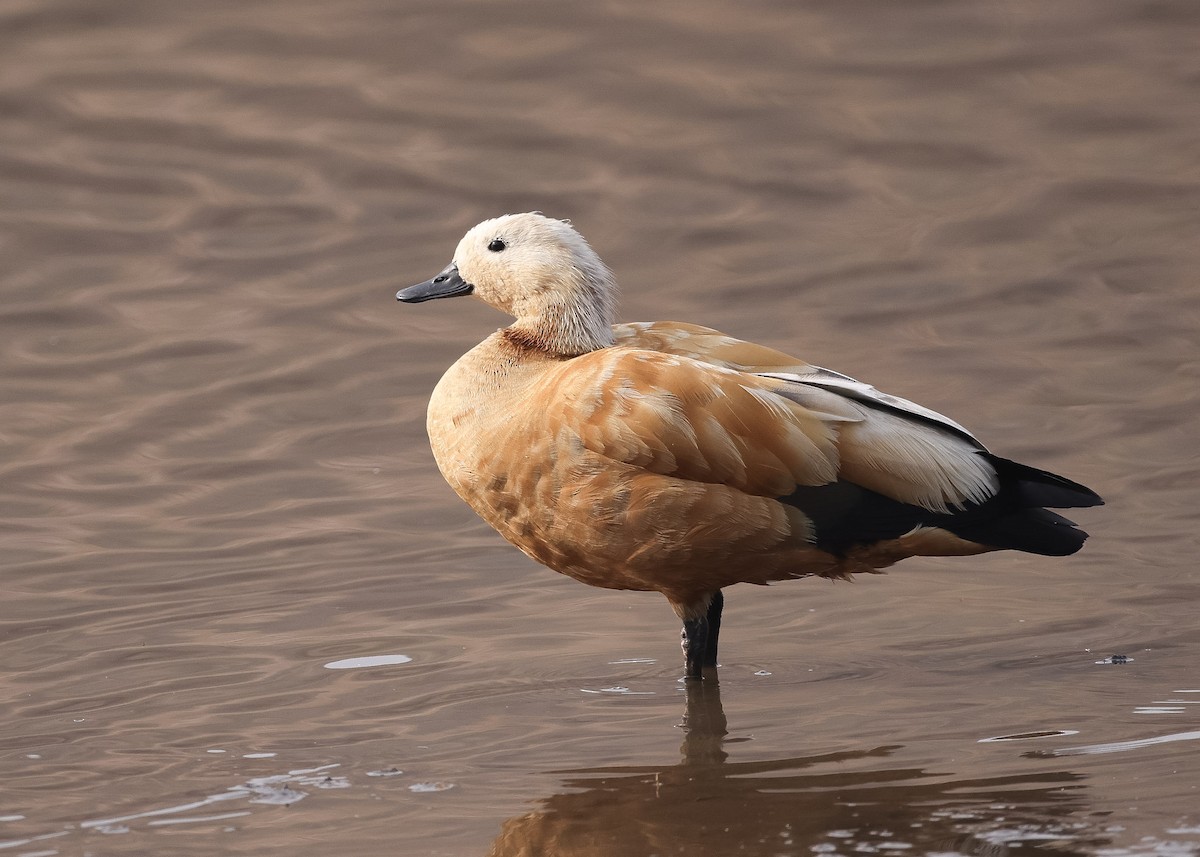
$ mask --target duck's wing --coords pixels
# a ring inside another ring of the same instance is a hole
[[[808,363],[768,347],[736,339],[713,329],[679,322],[656,322],[615,325],[614,338],[621,344],[679,356],[758,377],[777,394],[810,410],[837,415],[845,424],[836,432],[839,457],[838,479],[851,481],[893,500],[940,512],[985,500],[1000,490],[996,469],[987,457],[975,454],[986,449],[967,429],[949,418],[910,401],[884,393],[867,384]]]
[[[625,323],[614,327],[614,335],[618,344],[685,356],[710,364],[823,389],[874,408],[909,417],[952,432],[982,451],[986,448],[968,429],[944,415],[906,399],[885,393],[870,385],[850,377],[806,362],[771,348],[737,339],[710,328],[680,322]]]
[[[993,456],[965,428],[940,414],[909,401],[885,394],[870,386],[753,343],[745,343],[709,329],[673,323],[626,326],[617,341],[731,372],[820,420],[832,437],[835,452],[826,454],[827,461],[836,465],[836,479],[820,484],[798,481],[791,493],[777,497],[783,503],[801,510],[813,522],[817,545],[836,550],[921,532],[939,542],[914,552],[972,552],[972,547],[1010,548],[1059,556],[1077,551],[1087,536],[1064,518],[1046,509],[1099,505],[1103,501],[1089,489],[1060,476]],[[741,416],[760,420],[758,414]]]
[[[838,427],[847,418],[800,405],[770,389],[786,383],[695,361],[691,358],[616,346],[564,362],[561,373],[546,378],[554,393],[544,397],[551,432],[573,433],[587,450],[650,473],[701,483],[724,484],[754,496],[785,497],[798,485],[823,485],[837,480],[839,467]]]
[[[965,440],[980,451],[986,451],[986,447],[970,432],[960,424],[944,415],[906,399],[882,392],[871,385],[822,367],[810,366],[807,372],[761,372],[755,374],[827,390],[871,407],[916,420],[947,430]]]
[[[896,501],[940,512],[992,496],[998,487],[995,471],[967,440],[937,425],[869,407],[826,388],[769,375],[746,372],[685,356],[618,346],[569,361],[569,391],[553,398],[555,423],[577,434],[586,449],[654,473],[700,482],[721,483],[752,494],[783,498],[802,486],[819,486],[848,481]]]

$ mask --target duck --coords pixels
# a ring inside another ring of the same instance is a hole
[[[1054,510],[1103,505],[1099,495],[1076,481],[994,455],[964,426],[928,408],[767,347],[688,322],[617,322],[618,289],[614,275],[571,223],[531,211],[484,220],[465,234],[444,271],[395,295],[408,304],[470,295],[515,319],[463,354],[444,374],[430,395],[426,427],[436,464],[449,485],[482,519],[534,561],[593,587],[662,593],[680,620],[686,680],[715,676],[725,588],[741,583],[764,585],[805,577],[844,579],[881,570],[912,556],[966,556],[1006,549],[1059,558],[1079,551],[1088,534]]]

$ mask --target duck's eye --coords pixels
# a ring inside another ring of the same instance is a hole
[[[491,241],[488,245],[488,249],[493,252],[498,252],[502,251],[506,248],[506,244],[502,239],[496,238]]]

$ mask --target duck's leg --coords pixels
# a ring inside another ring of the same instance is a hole
[[[704,658],[704,666],[716,668],[718,664],[717,657],[718,643],[724,600],[722,590],[717,590],[713,597],[707,612],[708,630]]]
[[[717,651],[723,601],[723,594],[718,590],[712,598],[704,614],[690,619],[684,619],[681,643],[685,656],[685,671],[688,679],[701,679],[705,668],[714,669],[717,664]]]
[[[703,679],[704,656],[707,647],[708,625],[707,616],[701,616],[694,619],[684,620],[681,638],[681,644],[685,657],[685,674],[687,679]]]

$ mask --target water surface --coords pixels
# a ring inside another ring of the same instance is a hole
[[[1190,2],[607,2],[208,2],[13,0],[0,5],[0,700],[0,852],[31,855],[296,853],[482,855],[952,853],[1182,854],[1200,851],[1200,676],[1196,614],[1200,481],[1200,239],[1200,7]],[[489,216],[532,208],[574,220],[623,283],[623,318],[689,320],[772,345],[948,413],[1001,454],[1069,475],[1103,493],[1109,505],[1076,515],[1094,537],[1079,556],[911,560],[890,574],[838,585],[816,580],[729,592],[720,687],[684,692],[674,616],[657,595],[593,591],[536,566],[477,521],[437,476],[423,433],[425,400],[446,365],[505,320],[470,300],[399,308],[393,292],[442,269],[465,228]]]

